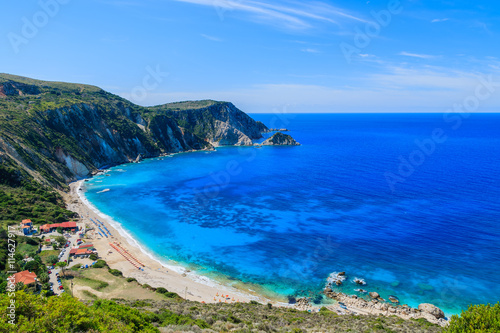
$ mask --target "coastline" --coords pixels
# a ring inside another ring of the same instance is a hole
[[[116,221],[101,212],[88,201],[80,190],[84,180],[80,180],[69,184],[70,192],[63,195],[67,204],[67,208],[77,213],[80,226],[93,227],[90,217],[94,220],[98,219],[105,224],[113,236],[109,238],[102,238],[91,232],[87,232],[87,240],[91,242],[99,253],[99,257],[107,262],[111,268],[120,270],[125,277],[132,277],[142,284],[147,284],[154,288],[163,287],[188,299],[194,301],[209,303],[216,303],[223,300],[215,296],[219,294],[229,295],[230,298],[240,302],[248,302],[252,300],[262,303],[279,303],[262,295],[248,291],[241,290],[232,286],[224,285],[205,276],[199,275],[179,265],[169,264],[163,262],[148,251]],[[146,266],[141,270],[136,268],[114,249],[110,246],[110,242],[118,242]]]
[[[317,312],[323,305],[329,310],[344,315],[354,314],[359,315],[376,315],[391,316],[395,315],[406,320],[424,318],[432,323],[443,326],[447,325],[447,320],[438,319],[428,313],[419,310],[413,311],[404,310],[393,311],[394,307],[375,302],[367,302],[354,296],[340,293],[335,297],[328,297],[335,302],[331,305],[322,304],[318,305],[309,303],[305,298],[297,300],[296,304],[288,304],[263,295],[251,289],[247,291],[240,288],[224,284],[205,276],[197,274],[182,266],[164,262],[157,258],[145,248],[117,222],[110,217],[101,212],[87,200],[80,189],[85,180],[80,180],[69,184],[70,193],[63,193],[68,209],[74,211],[79,215],[78,222],[80,226],[94,226],[90,219],[99,220],[104,223],[113,236],[109,238],[98,237],[92,231],[87,234],[87,240],[91,242],[98,252],[101,259],[105,260],[110,268],[120,270],[124,277],[132,277],[142,284],[147,284],[154,288],[162,287],[192,301],[208,303],[228,302],[224,299],[216,296],[220,294],[229,295],[229,303],[256,301],[263,304],[270,303],[275,306],[290,307],[303,311]],[[144,270],[139,270],[111,247],[110,242],[118,242],[130,252],[141,262],[145,265]],[[341,303],[348,305],[348,309],[342,308]]]

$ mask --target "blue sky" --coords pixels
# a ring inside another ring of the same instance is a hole
[[[186,0],[118,0],[114,1],[43,0],[7,2],[3,4],[0,14],[0,71],[40,79],[94,84],[142,105],[152,105],[175,101],[207,98],[231,101],[246,112],[272,112],[278,110],[296,112],[442,112],[472,95],[480,84],[480,78],[500,83],[500,3],[493,1],[348,1],[344,0],[334,1]],[[500,104],[500,86],[486,99],[481,101],[479,111],[496,111]],[[152,77],[151,72],[161,73]]]

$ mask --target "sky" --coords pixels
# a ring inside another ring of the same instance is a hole
[[[42,0],[38,1],[10,1],[3,3],[0,13],[0,72],[46,80],[92,84],[145,106],[177,101],[208,99],[229,101],[248,113],[297,112],[443,112],[458,105],[477,112],[498,112],[500,104],[500,3],[496,1],[431,1],[407,0],[371,1],[205,0]]]

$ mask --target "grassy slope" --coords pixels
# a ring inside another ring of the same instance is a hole
[[[169,103],[161,105],[149,107],[148,110],[157,112],[158,111],[178,111],[193,110],[205,108],[214,105],[227,103],[223,102],[211,100],[200,100],[198,101],[189,101],[177,102]]]

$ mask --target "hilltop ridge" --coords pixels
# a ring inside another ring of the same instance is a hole
[[[252,145],[252,140],[262,138],[261,133],[269,130],[264,124],[257,122],[230,103],[210,100],[177,102],[150,107],[143,107],[95,86],[72,83],[44,81],[8,74],[0,74],[0,168],[17,172],[24,177],[31,177],[43,183],[64,187],[66,183],[88,175],[100,168],[136,160],[138,156],[149,157],[194,150],[211,149],[215,146],[228,145]]]

